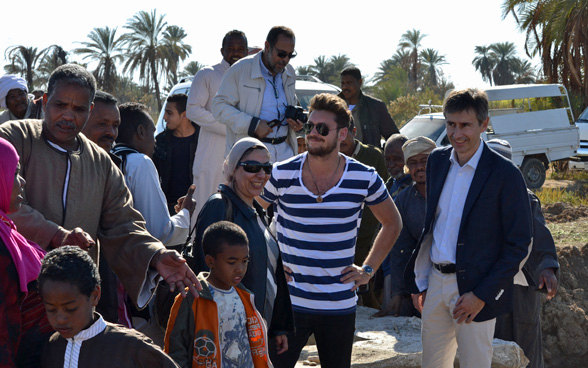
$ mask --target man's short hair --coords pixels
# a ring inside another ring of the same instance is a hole
[[[404,145],[408,140],[408,137],[404,135],[399,133],[395,133],[389,137],[385,143],[385,147],[394,144],[400,144],[400,146]]]
[[[101,282],[97,267],[87,252],[76,246],[64,246],[53,250],[46,254],[42,262],[41,269],[38,278],[39,289],[42,290],[46,280],[70,283],[78,288],[80,293],[89,297],[94,290]]]
[[[243,229],[234,223],[227,221],[219,221],[209,226],[204,232],[202,240],[202,244],[204,255],[209,255],[215,258],[218,254],[223,252],[224,245],[235,246],[233,245],[246,246],[249,244],[247,236]]]
[[[340,74],[342,76],[348,75],[353,77],[358,81],[362,79],[361,72],[357,67],[353,66],[350,66],[343,69]]]
[[[295,35],[292,29],[289,28],[285,26],[275,26],[273,27],[272,27],[268,34],[266,38],[266,40],[271,46],[275,45],[280,34],[295,41]]]
[[[328,111],[334,113],[338,129],[347,128],[350,126],[351,114],[345,101],[336,95],[329,93],[322,93],[314,96],[309,103],[309,114],[316,110],[323,111]]]
[[[475,112],[479,124],[481,125],[488,116],[488,98],[485,92],[477,89],[468,88],[463,90],[452,91],[444,102],[443,111],[446,118],[448,114],[464,111],[471,111]]]
[[[116,143],[131,144],[139,126],[140,125],[147,126],[147,124],[154,124],[149,114],[149,110],[147,106],[143,104],[134,102],[128,102],[119,106],[120,118],[120,124],[118,130],[118,136],[116,140]]]
[[[175,107],[179,114],[180,114],[186,111],[187,102],[188,98],[188,95],[182,93],[178,93],[176,94],[172,94],[167,97],[167,103],[174,103]]]
[[[98,101],[108,105],[117,105],[118,101],[116,97],[106,92],[101,90],[97,90],[95,94],[94,101],[94,102],[98,102]]]
[[[222,47],[224,48],[226,43],[230,37],[236,36],[237,37],[242,37],[244,40],[247,48],[248,42],[247,38],[244,32],[234,29],[236,30],[232,30],[226,33],[222,41]]]
[[[90,93],[91,101],[93,101],[96,90],[96,81],[93,75],[80,65],[74,64],[65,64],[56,68],[51,75],[48,82],[47,96],[51,96],[54,92],[57,82],[62,81],[79,85],[84,88],[87,88]]]

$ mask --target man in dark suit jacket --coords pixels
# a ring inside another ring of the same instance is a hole
[[[422,311],[423,367],[452,367],[456,351],[459,347],[460,367],[490,367],[492,358],[492,339],[497,316],[507,312],[512,308],[513,278],[526,255],[532,238],[531,213],[525,184],[518,168],[512,163],[487,147],[480,137],[489,123],[487,96],[482,92],[469,89],[451,92],[444,105],[447,131],[451,146],[435,150],[429,155],[426,177],[427,203],[424,231],[406,269],[405,280],[407,290],[412,293],[415,306]]]

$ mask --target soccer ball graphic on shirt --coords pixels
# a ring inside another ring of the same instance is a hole
[[[204,331],[210,333],[208,334],[204,333],[194,339],[194,358],[195,362],[199,365],[207,366],[207,362],[211,362],[216,357],[217,349],[213,339],[214,339],[214,334],[210,331]]]

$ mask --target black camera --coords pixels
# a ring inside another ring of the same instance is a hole
[[[287,119],[289,118],[295,120],[299,120],[303,123],[306,123],[308,118],[306,113],[305,113],[303,108],[299,106],[294,106],[288,105],[290,106],[286,106],[285,114],[285,118]]]

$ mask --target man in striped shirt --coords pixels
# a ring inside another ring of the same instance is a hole
[[[289,287],[295,316],[296,334],[288,336],[289,350],[278,357],[274,364],[278,367],[293,367],[310,335],[314,333],[321,363],[324,368],[342,368],[350,366],[353,337],[355,328],[356,290],[361,285],[367,284],[396,240],[402,226],[399,214],[385,187],[384,183],[375,170],[339,153],[340,142],[346,138],[351,116],[344,101],[335,95],[320,94],[311,99],[309,120],[305,125],[307,152],[275,165],[262,197],[266,205],[276,203],[276,224],[277,236],[285,268],[290,275]],[[354,265],[355,245],[364,203],[368,205],[382,227],[362,267]]]

